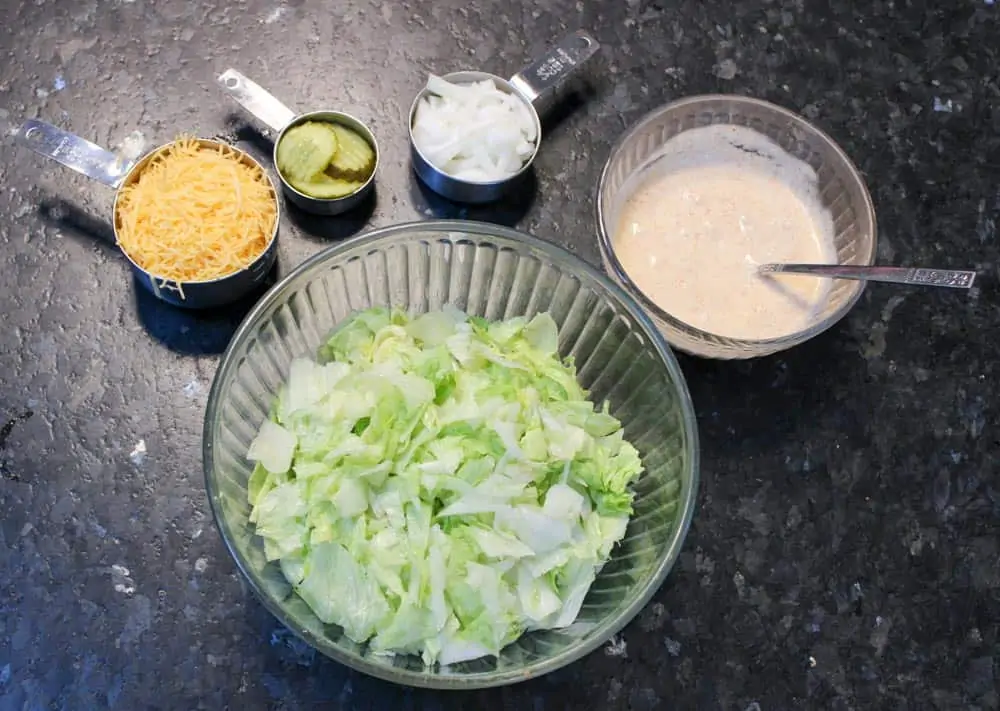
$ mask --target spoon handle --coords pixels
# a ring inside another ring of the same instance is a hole
[[[803,264],[765,264],[758,267],[758,273],[784,273],[891,283],[968,289],[973,285],[976,275],[973,271],[872,266]]]

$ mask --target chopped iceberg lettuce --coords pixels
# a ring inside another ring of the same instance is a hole
[[[451,664],[495,654],[527,630],[566,627],[574,622],[593,581],[626,529],[633,498],[631,487],[643,469],[637,450],[623,438],[620,424],[604,406],[597,410],[577,382],[573,364],[558,358],[558,328],[548,313],[491,323],[450,308],[412,318],[400,311],[376,308],[355,314],[326,340],[317,360],[294,359],[269,420],[262,425],[246,456],[256,463],[248,488],[252,519],[269,560],[278,561],[286,578],[323,623],[340,625],[349,638],[378,652],[420,654],[426,664]]]

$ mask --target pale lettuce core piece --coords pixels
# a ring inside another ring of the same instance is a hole
[[[452,664],[497,653],[527,630],[566,627],[573,623],[598,572],[626,530],[633,497],[630,487],[643,471],[638,452],[623,437],[620,423],[604,408],[596,410],[576,381],[574,365],[558,358],[558,329],[549,314],[491,323],[450,309],[418,316],[377,308],[353,314],[321,347],[318,361],[295,359],[268,421],[261,428],[246,456],[257,463],[248,485],[251,517],[269,560],[279,561],[284,575],[321,621],[342,627],[346,636],[380,653],[421,654],[426,664]]]

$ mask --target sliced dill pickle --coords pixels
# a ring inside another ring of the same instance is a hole
[[[338,152],[338,135],[330,129],[330,124],[316,122],[305,122],[288,130],[278,144],[276,157],[279,171],[291,183],[307,181],[322,173]]]
[[[363,186],[365,181],[350,180],[332,177],[324,173],[320,173],[307,181],[289,181],[292,186],[303,194],[319,199],[333,199],[347,196],[355,192]]]
[[[366,181],[373,171],[375,164],[375,153],[368,141],[354,130],[344,125],[330,123],[329,125],[337,136],[338,142],[338,149],[324,172],[330,177],[354,181]]]

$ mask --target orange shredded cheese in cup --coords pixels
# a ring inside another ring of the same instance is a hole
[[[121,190],[116,207],[116,226],[119,247],[138,265],[153,276],[180,282],[211,281],[237,272],[247,267],[265,251],[271,240],[277,218],[277,201],[271,185],[260,168],[243,162],[238,151],[224,145],[205,147],[194,138],[182,137],[153,156],[134,182]]]

